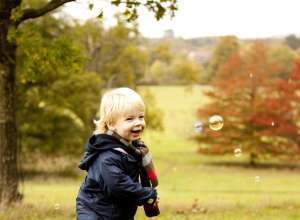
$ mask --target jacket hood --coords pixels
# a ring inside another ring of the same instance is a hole
[[[115,148],[119,148],[122,147],[122,143],[116,138],[110,135],[104,134],[98,134],[90,137],[87,142],[85,146],[85,150],[83,158],[80,162],[79,164],[79,168],[83,170],[88,170],[89,167],[96,158],[100,152],[101,152]]]

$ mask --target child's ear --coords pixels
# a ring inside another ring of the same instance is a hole
[[[106,124],[109,130],[114,131],[115,131],[115,127],[113,123],[111,122],[110,122],[106,123]]]

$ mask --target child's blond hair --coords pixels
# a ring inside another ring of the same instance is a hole
[[[122,87],[120,88],[114,89],[105,93],[102,97],[99,111],[100,115],[100,119],[94,122],[96,126],[94,134],[106,133],[108,129],[107,125],[115,123],[117,119],[133,111],[133,110],[137,110],[143,112],[145,111],[145,106],[143,101],[139,94],[133,90],[129,88]]]

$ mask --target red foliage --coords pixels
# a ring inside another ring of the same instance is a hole
[[[249,50],[243,53],[239,52],[232,55],[219,70],[212,84],[213,89],[206,93],[210,97],[212,102],[205,107],[198,110],[198,114],[199,118],[207,118],[214,114],[218,114],[226,118],[224,127],[221,132],[212,132],[207,129],[196,138],[199,142],[211,145],[200,152],[213,153],[232,152],[237,145],[242,146],[244,153],[259,154],[266,153],[275,155],[294,152],[299,154],[299,147],[293,147],[300,145],[300,140],[298,133],[299,129],[297,125],[297,120],[299,124],[300,108],[300,58],[295,60],[294,67],[290,75],[289,79],[275,79],[274,77],[278,65],[269,61],[267,54],[267,47],[260,42],[255,42]]]
[[[293,69],[291,75],[291,80],[299,81],[300,79],[300,58],[295,61]]]

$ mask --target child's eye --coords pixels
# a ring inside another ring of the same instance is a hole
[[[145,118],[144,117],[144,115],[138,117],[141,119]]]
[[[128,117],[130,118],[126,118],[126,121],[129,121],[133,119],[134,118]]]

